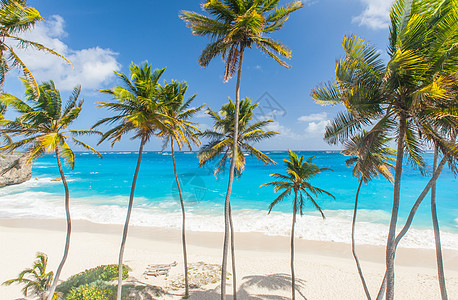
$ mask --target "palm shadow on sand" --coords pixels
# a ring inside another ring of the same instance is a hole
[[[243,281],[237,293],[238,299],[267,300],[287,300],[291,298],[276,295],[260,294],[250,294],[250,288],[260,288],[273,291],[278,290],[291,289],[291,275],[279,273],[278,274],[262,275],[252,275],[243,277]],[[199,290],[191,291],[190,299],[212,300],[220,298],[220,286],[218,286],[211,290]],[[296,279],[296,291],[305,299],[307,299],[302,292],[305,286],[306,280]],[[232,291],[232,289],[228,281],[228,291]],[[228,295],[226,299],[233,299],[232,295]]]

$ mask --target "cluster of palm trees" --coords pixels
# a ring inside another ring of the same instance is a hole
[[[215,176],[226,170],[226,162],[230,160],[228,186],[224,204],[225,228],[221,280],[221,300],[226,298],[227,256],[231,245],[233,297],[237,298],[234,234],[230,202],[234,177],[241,177],[245,167],[245,152],[250,154],[265,164],[273,164],[273,160],[252,145],[279,133],[265,129],[271,120],[253,122],[253,117],[257,104],[240,97],[242,66],[245,51],[255,46],[283,66],[290,67],[282,58],[291,58],[291,50],[268,35],[281,29],[291,14],[304,6],[300,0],[279,7],[279,0],[208,0],[201,6],[205,14],[183,11],[180,15],[194,35],[209,37],[211,41],[197,60],[202,67],[208,66],[214,57],[221,56],[225,60],[224,81],[228,81],[237,71],[235,103],[231,99],[217,112],[209,108],[205,111],[214,121],[214,128],[203,131],[190,119],[205,106],[193,107],[195,96],[186,97],[188,87],[185,82],[160,82],[166,69],[154,69],[146,62],[140,65],[132,64],[128,75],[115,72],[121,85],[99,91],[112,97],[112,102],[100,102],[97,106],[109,110],[113,115],[96,122],[90,130],[76,130],[68,128],[80,115],[83,101],[79,99],[81,88],[77,86],[64,104],[52,80],[39,85],[8,42],[17,41],[23,47],[29,46],[65,58],[40,44],[22,39],[16,34],[31,28],[42,18],[35,9],[26,6],[26,0],[1,0],[0,17],[0,83],[2,87],[7,71],[19,66],[24,72],[25,100],[3,92],[0,98],[1,135],[8,137],[2,150],[24,149],[30,163],[47,152],[54,152],[64,188],[67,231],[64,253],[48,291],[48,299],[52,298],[70,247],[71,226],[69,191],[61,160],[73,168],[76,159],[70,145],[75,144],[99,155],[96,150],[79,139],[82,135],[100,134],[100,142],[111,141],[111,147],[127,135],[139,142],[139,153],[132,183],[119,254],[119,271],[117,299],[121,299],[123,258],[134,200],[134,195],[144,147],[153,137],[163,140],[163,149],[170,147],[175,178],[179,193],[182,215],[182,237],[185,279],[185,297],[189,296],[187,263],[185,206],[174,151],[201,145],[200,138],[208,140],[198,151],[200,166],[217,159]],[[440,243],[440,235],[436,209],[436,181],[446,163],[455,171],[458,157],[457,134],[458,117],[457,78],[458,6],[454,0],[396,0],[390,12],[391,24],[388,51],[389,61],[385,62],[376,48],[358,36],[344,36],[342,44],[346,55],[336,63],[335,81],[318,87],[310,93],[314,100],[325,105],[343,104],[347,108],[326,129],[325,138],[330,144],[343,144],[343,154],[351,157],[346,162],[358,179],[352,226],[352,251],[366,296],[371,299],[355,249],[355,230],[359,195],[362,185],[381,175],[394,184],[393,206],[386,250],[386,273],[376,298],[394,298],[394,262],[397,245],[408,230],[418,207],[431,190],[431,207],[436,244],[438,271],[442,299],[447,299]],[[276,180],[264,185],[274,186],[275,192],[281,192],[269,207],[269,213],[275,205],[289,196],[294,196],[291,241],[292,298],[295,299],[294,251],[294,232],[297,213],[302,213],[305,198],[324,215],[314,198],[320,194],[333,195],[307,182],[313,177],[325,170],[312,163],[313,157],[306,159],[291,152],[285,162],[286,174],[271,174]],[[427,170],[422,154],[431,144],[435,150],[431,179],[420,194],[402,230],[396,235],[402,171],[405,156],[423,172]],[[4,120],[3,112],[11,107],[20,115],[14,120]],[[103,133],[96,130],[102,126],[107,130]],[[396,142],[397,150],[389,147]]]
[[[439,229],[437,220],[435,183],[446,162],[455,172],[458,155],[458,148],[456,138],[458,128],[457,59],[458,28],[454,25],[458,19],[458,7],[455,1],[418,1],[396,0],[392,7],[390,14],[391,22],[388,51],[389,58],[388,62],[384,62],[376,48],[358,36],[345,36],[342,43],[345,53],[345,57],[336,62],[335,82],[321,85],[312,91],[311,96],[318,102],[325,105],[344,104],[347,111],[339,114],[335,120],[326,128],[325,139],[332,144],[342,143],[346,149],[344,153],[356,157],[350,162],[355,162],[354,173],[360,180],[355,203],[355,215],[359,191],[362,182],[367,182],[374,176],[381,174],[394,183],[393,205],[386,249],[386,273],[376,299],[381,299],[386,289],[386,299],[394,299],[394,263],[396,247],[409,228],[418,207],[431,188],[431,205],[436,245],[439,279],[442,299],[447,299],[441,252]],[[408,158],[421,172],[426,172],[426,164],[423,158],[423,151],[432,145],[435,150],[432,178],[416,201],[402,230],[396,235],[399,205],[401,200],[400,188],[404,157]],[[353,251],[367,297],[371,298],[363,277],[355,251]],[[389,149],[390,138],[395,140],[397,151]],[[389,171],[390,161],[394,161],[394,180]],[[439,153],[444,157],[438,164]]]

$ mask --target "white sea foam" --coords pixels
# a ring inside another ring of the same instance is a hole
[[[41,192],[3,193],[0,189],[0,218],[41,218],[45,219],[65,217],[63,198],[52,194]],[[318,214],[306,215],[297,218],[296,232],[297,237],[310,240],[329,241],[349,243],[351,231],[351,210],[339,210],[337,211],[324,211],[327,217],[324,221]],[[123,224],[125,217],[128,198],[124,196],[105,198],[71,198],[71,210],[73,219],[85,220],[105,224]],[[259,232],[269,235],[277,235],[286,236],[290,235],[291,214],[276,212],[267,215],[267,211],[243,209],[233,211],[233,216],[235,229],[240,232]],[[138,197],[132,215],[131,224],[139,226],[149,226],[173,228],[181,229],[181,216],[180,207],[177,201],[164,199],[160,205],[154,206],[145,198]],[[376,222],[385,222],[390,219],[387,212],[360,210],[356,232],[357,244],[385,245],[389,226]],[[187,208],[187,229],[194,231],[219,232],[224,231],[224,222],[221,205],[215,205],[204,210],[201,206],[191,206]],[[400,246],[410,248],[434,248],[433,230],[412,228],[402,241]],[[442,232],[442,247],[458,250],[458,234]],[[41,182],[50,183],[42,178]]]

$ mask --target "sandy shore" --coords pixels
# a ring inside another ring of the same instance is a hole
[[[299,299],[365,299],[348,244],[339,243],[310,241],[298,239],[296,243],[296,273],[299,283]],[[238,233],[236,236],[238,288],[239,299],[289,299],[290,292],[289,265],[289,238],[268,236],[257,233]],[[0,219],[0,254],[2,258],[0,277],[1,282],[14,277],[23,269],[30,266],[38,250],[49,255],[49,270],[55,270],[62,254],[65,235],[65,225],[64,220]],[[131,227],[124,260],[132,269],[131,276],[137,280],[146,284],[163,286],[167,293],[160,299],[180,299],[181,290],[173,290],[164,278],[146,278],[142,275],[148,264],[166,264],[177,261],[178,265],[172,268],[169,280],[183,271],[180,231],[156,228],[138,227]],[[116,263],[122,227],[118,225],[104,225],[75,220],[69,257],[62,273],[63,279],[82,270],[99,265]],[[398,252],[396,263],[396,299],[440,299],[435,266],[435,255],[433,250],[400,248]],[[222,233],[188,232],[188,258],[190,263],[204,262],[210,264],[221,264]],[[384,248],[375,246],[359,246],[358,250],[370,290],[375,293],[381,280],[384,269]],[[444,256],[448,289],[450,299],[458,299],[458,251],[446,250]],[[191,299],[217,299],[219,289],[217,284],[209,285],[191,291]],[[20,286],[13,286],[8,287],[0,286],[0,300],[21,299]],[[232,293],[231,279],[227,290]]]

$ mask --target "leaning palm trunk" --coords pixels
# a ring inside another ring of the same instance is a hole
[[[134,195],[136,183],[141,161],[142,157],[143,147],[145,143],[145,138],[142,138],[140,146],[139,151],[138,159],[132,183],[127,213],[125,222],[123,230],[122,242],[120,248],[118,264],[118,277],[117,296],[117,300],[121,300],[122,292],[123,258],[124,252],[127,236],[129,224],[130,219],[133,206]]]
[[[352,252],[354,259],[356,263],[357,269],[366,295],[369,300],[371,299],[370,293],[369,291],[363,275],[359,260],[356,253],[355,244],[355,226],[357,214],[357,209],[360,190],[362,185],[363,181],[361,178],[359,184],[357,191],[355,199],[355,203],[352,222],[351,240],[352,242],[351,248],[352,246]]]
[[[436,252],[437,267],[439,284],[440,286],[442,300],[447,300],[448,298],[446,287],[444,270],[443,263],[441,245],[440,232],[436,208],[436,182],[435,180],[431,188],[431,208],[432,220],[434,232]],[[434,155],[433,169],[433,173],[435,173],[438,166],[438,149],[436,145]]]
[[[411,210],[404,226],[401,230],[396,237],[394,244],[394,250],[395,252],[399,243],[409,229],[418,208],[437,179],[441,173],[444,166],[446,162],[446,158],[443,158],[437,167],[432,177],[414,204]],[[376,299],[380,300],[383,298],[383,294],[385,290],[387,282],[387,270],[384,277],[384,278]],[[393,258],[394,260],[394,255]]]
[[[399,130],[395,173],[393,204],[386,249],[386,267],[387,279],[386,300],[393,300],[394,296],[394,266],[395,244],[396,226],[399,208],[400,198],[400,190],[404,148],[406,125],[406,116],[401,112],[399,123]]]
[[[65,191],[65,203],[66,219],[67,225],[66,240],[63,257],[58,267],[52,284],[49,291],[47,298],[48,300],[52,300],[54,295],[55,290],[59,280],[60,275],[67,258],[69,250],[71,233],[71,226],[72,228],[71,219],[69,205],[69,191],[68,186],[65,175],[64,175],[60,159],[59,150],[57,146],[55,151],[59,170],[64,187]]]
[[[236,87],[236,100],[235,107],[234,128],[233,145],[231,161],[229,173],[229,179],[227,192],[225,200],[225,231],[223,247],[223,259],[222,263],[221,286],[221,299],[224,300],[226,295],[226,285],[227,263],[228,246],[229,242],[230,219],[230,198],[232,190],[233,179],[234,179],[235,166],[237,155],[237,143],[238,137],[239,117],[240,95],[240,90],[241,74],[244,48],[240,45],[240,50],[237,80]]]
[[[291,232],[291,239],[290,243],[291,251],[291,260],[290,264],[291,268],[292,297],[292,300],[295,300],[295,290],[296,290],[295,285],[295,281],[294,260],[294,244],[295,228],[297,209],[297,191],[295,191],[295,195],[293,207],[292,227]]]
[[[174,143],[172,138],[171,143],[172,159],[173,163],[175,179],[177,184],[179,194],[182,213],[182,237],[183,257],[184,261],[185,283],[185,297],[189,297],[188,271],[187,259],[186,238],[186,230],[185,223],[186,219],[185,212],[185,208],[181,188],[177,174],[174,147],[173,145]]]

